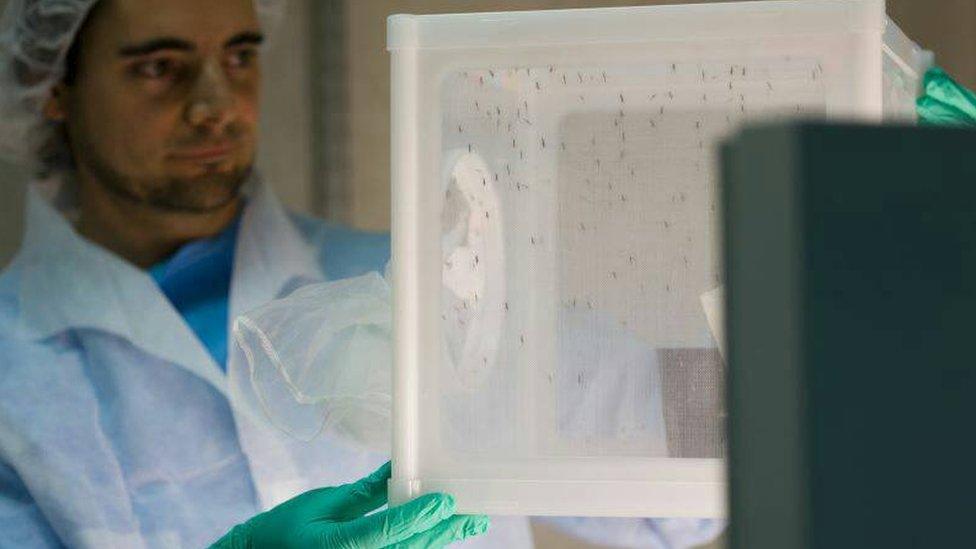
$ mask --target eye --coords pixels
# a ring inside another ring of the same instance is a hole
[[[243,68],[247,68],[253,65],[258,55],[257,49],[253,48],[246,48],[237,50],[231,52],[228,57],[227,64],[230,68],[238,69]]]
[[[132,67],[133,74],[138,77],[150,80],[157,80],[167,78],[175,75],[178,69],[178,65],[174,60],[165,58],[158,58],[139,62]]]

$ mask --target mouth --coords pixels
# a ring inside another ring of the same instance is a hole
[[[168,157],[174,160],[179,161],[199,163],[212,163],[222,161],[230,157],[237,147],[230,143],[221,143],[196,147],[182,148],[170,153]]]

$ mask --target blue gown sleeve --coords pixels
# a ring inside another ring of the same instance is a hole
[[[391,247],[390,234],[385,232],[371,232],[358,230],[313,218],[295,214],[292,219],[309,244],[319,252],[319,261],[327,280],[337,280],[359,276],[372,271],[382,274],[390,258]]]
[[[45,518],[42,512],[15,471],[5,463],[0,462],[0,548],[59,548],[64,546]]]

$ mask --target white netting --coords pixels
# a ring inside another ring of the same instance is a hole
[[[718,457],[724,455],[722,359],[702,306],[702,297],[720,284],[716,148],[722,136],[749,118],[785,115],[823,116],[825,101],[823,69],[816,60],[780,57],[744,61],[651,63],[641,66],[503,66],[458,70],[442,81],[444,169],[443,262],[444,296],[441,309],[446,351],[438,382],[442,390],[444,440],[456,452],[505,456],[625,456]]]
[[[377,272],[354,278],[305,286],[285,298],[273,301],[236,319],[233,326],[234,352],[244,355],[239,367],[240,385],[232,387],[236,398],[254,418],[264,418],[291,436],[307,442],[323,434],[337,436],[358,447],[383,451],[389,448],[390,430],[392,357],[391,340],[391,294],[389,285]]]

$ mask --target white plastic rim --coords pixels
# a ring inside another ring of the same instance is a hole
[[[572,45],[685,40],[691,35],[696,39],[706,39],[826,33],[835,33],[839,31],[881,33],[886,27],[885,0],[774,0],[630,7],[425,15],[396,14],[388,18],[387,48],[391,50],[406,49],[435,49],[497,47],[517,48],[568,44]]]

